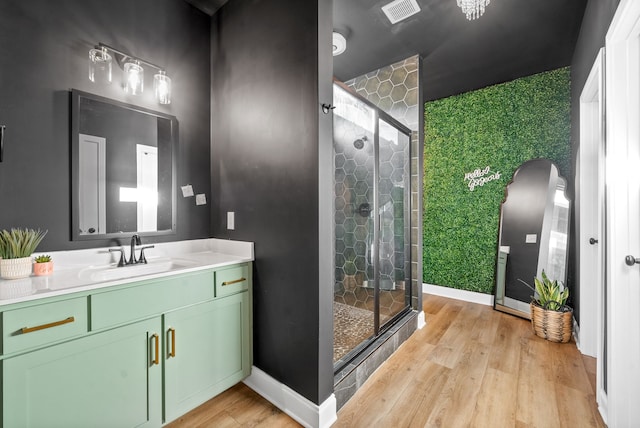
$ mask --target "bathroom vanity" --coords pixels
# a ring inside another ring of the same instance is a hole
[[[247,377],[252,366],[252,276],[253,244],[212,239],[154,245],[147,253],[148,265],[118,268],[107,249],[99,249],[51,253],[57,262],[54,276],[0,282],[0,306],[2,337],[0,361],[2,369],[2,427],[158,427],[175,419]]]

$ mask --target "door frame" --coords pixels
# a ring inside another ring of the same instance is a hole
[[[606,255],[604,250],[606,245],[606,236],[604,229],[605,188],[604,184],[605,138],[605,49],[601,47],[580,96],[580,143],[576,175],[579,186],[577,205],[578,209],[580,317],[577,341],[579,350],[584,354],[595,357],[597,361],[596,388],[596,398],[603,420],[607,420],[607,400],[605,380],[604,326],[605,278]],[[589,239],[596,239],[598,243],[592,244]]]
[[[78,211],[80,234],[87,234],[85,227],[87,220],[85,216],[80,214],[84,211],[87,199],[93,200],[96,204],[97,217],[96,221],[94,234],[103,234],[107,233],[106,228],[106,138],[97,136],[80,133],[78,139],[79,174],[78,183]],[[90,177],[80,177],[83,173],[83,167],[88,163],[96,169],[90,172],[94,175]],[[84,158],[92,153],[93,158]],[[87,189],[88,185],[91,185],[91,189]],[[87,150],[92,147],[94,150]]]
[[[640,12],[640,2],[636,0],[621,0],[606,37],[606,169],[605,173],[607,201],[606,211],[607,257],[606,285],[607,289],[607,368],[608,426],[634,426],[640,419],[640,407],[636,404],[640,393],[640,328],[640,268],[636,265],[630,267],[625,264],[625,256],[640,257],[640,122]]]

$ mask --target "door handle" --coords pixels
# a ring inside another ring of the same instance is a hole
[[[625,263],[629,266],[633,266],[636,264],[640,264],[640,259],[635,257],[631,255],[627,255],[625,258]]]
[[[592,238],[589,239],[589,243],[592,245],[596,245],[594,244],[598,243],[598,240],[592,237]]]

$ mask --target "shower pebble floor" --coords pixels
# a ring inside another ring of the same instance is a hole
[[[334,363],[345,355],[358,345],[373,335],[373,312],[369,310],[355,307],[334,301],[333,307],[334,317]],[[390,317],[381,314],[381,324]]]

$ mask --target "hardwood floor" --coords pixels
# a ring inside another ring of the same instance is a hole
[[[425,294],[424,305],[427,326],[413,334],[371,377],[367,382],[338,413],[338,420],[333,427],[529,427],[604,427],[595,403],[595,359],[581,356],[573,342],[566,344],[551,343],[535,336],[528,321],[495,311],[490,307]],[[169,427],[296,427],[297,423],[241,383],[172,423]]]

